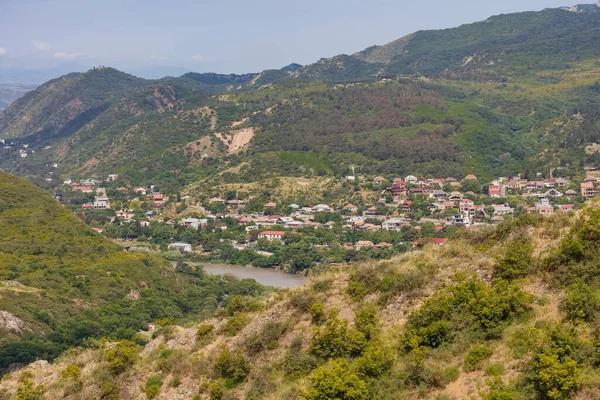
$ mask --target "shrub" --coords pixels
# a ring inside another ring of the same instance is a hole
[[[260,332],[248,336],[245,340],[246,351],[251,355],[256,354],[266,348],[269,349],[273,349],[277,347],[279,338],[284,334],[288,326],[288,322],[269,322],[263,327]]]
[[[326,317],[323,305],[320,303],[315,303],[311,306],[310,310],[311,320],[313,324],[319,326],[323,324],[326,318]]]
[[[335,315],[327,320],[324,327],[320,329],[315,329],[310,345],[309,350],[310,353],[323,358],[337,358],[345,356],[348,350],[347,335],[347,321],[341,320]]]
[[[291,296],[289,302],[291,306],[295,308],[304,313],[309,312],[313,303],[315,298],[311,293],[305,290],[296,290]]]
[[[21,374],[23,375],[19,379],[20,384],[17,388],[17,395],[16,400],[42,400],[44,396],[45,389],[44,385],[35,385],[28,375]]]
[[[156,397],[160,392],[163,382],[163,380],[161,376],[158,375],[149,377],[146,383],[145,388],[145,392],[148,399],[152,399]]]
[[[371,305],[366,305],[361,307],[355,311],[355,328],[359,331],[363,333],[366,339],[370,339],[375,336],[376,332],[376,326],[378,322],[376,311],[375,307]]]
[[[464,371],[472,371],[483,368],[483,361],[490,357],[493,353],[493,349],[485,345],[477,344],[472,346],[465,358],[464,363]]]
[[[538,390],[549,399],[554,400],[564,400],[569,399],[578,386],[578,373],[577,362],[569,356],[560,357],[557,352],[549,351],[537,355],[534,361],[533,367],[534,381]]]
[[[244,328],[250,322],[250,318],[246,315],[240,314],[229,318],[225,324],[223,328],[223,333],[227,336],[234,336]]]
[[[494,275],[499,278],[510,280],[526,276],[531,263],[531,256],[533,249],[533,247],[529,240],[518,240],[509,244],[508,248],[505,253],[504,258],[494,267]]]
[[[460,374],[459,367],[457,366],[450,366],[445,368],[442,372],[442,379],[444,384],[449,384],[447,383],[453,382],[457,380]]]
[[[350,281],[347,288],[346,292],[350,297],[350,298],[356,302],[362,301],[366,296],[368,292],[364,284],[360,282],[354,281]]]
[[[595,291],[588,285],[584,283],[581,279],[577,279],[566,291],[566,293],[562,303],[562,306],[566,313],[568,319],[574,322],[592,321],[596,315],[597,303],[597,297]]]
[[[226,388],[224,379],[219,379],[209,385],[210,400],[222,400],[226,392]]]
[[[250,365],[239,350],[238,350],[234,356],[228,349],[224,348],[219,354],[214,364],[214,369],[218,376],[227,380],[234,384],[242,382],[248,374],[250,370]]]
[[[120,398],[120,391],[119,387],[115,384],[111,382],[107,382],[103,385],[99,398],[101,400],[119,400]]]
[[[366,376],[376,378],[389,371],[394,361],[394,351],[381,343],[378,339],[370,342],[360,357],[356,359],[355,363],[357,371]]]
[[[214,326],[210,324],[201,324],[198,328],[196,334],[196,339],[199,341],[211,335],[214,330]]]
[[[522,398],[518,390],[510,386],[506,385],[500,377],[495,377],[494,379],[487,382],[489,390],[487,393],[480,392],[480,396],[481,396],[483,400],[513,400]]]
[[[504,371],[504,364],[500,363],[492,363],[487,367],[485,371],[485,375],[490,376],[501,376]]]
[[[261,306],[259,302],[255,299],[251,297],[245,296],[241,296],[237,295],[226,298],[225,306],[224,311],[227,316],[232,316],[238,313],[242,313],[255,311],[259,310]]]
[[[309,377],[310,385],[307,391],[301,394],[305,400],[322,400],[335,399],[358,400],[366,400],[371,398],[366,382],[350,369],[348,362],[342,359],[332,361],[329,365],[327,365],[317,368]]]
[[[107,348],[104,353],[104,360],[108,362],[109,369],[113,375],[119,375],[131,367],[138,358],[138,347],[134,344],[126,340],[121,340],[111,347]]]

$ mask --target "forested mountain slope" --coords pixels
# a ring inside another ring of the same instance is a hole
[[[0,154],[0,168],[40,180],[55,170],[50,166],[57,162],[59,175],[80,178],[117,173],[133,184],[158,184],[174,191],[194,182],[219,183],[246,182],[279,176],[332,175],[343,176],[354,165],[363,173],[385,173],[464,176],[472,172],[484,178],[521,173],[526,169],[547,170],[559,167],[580,168],[582,164],[599,163],[597,155],[584,153],[585,146],[597,140],[600,69],[598,34],[600,14],[596,5],[567,10],[559,9],[496,16],[485,21],[445,30],[417,32],[387,45],[301,67],[297,65],[258,74],[229,75],[189,73],[181,77],[146,81],[109,68],[98,68],[83,74],[72,74],[49,82],[11,105],[0,117],[0,137],[15,145]],[[27,144],[26,158],[17,150]]]
[[[258,285],[234,283],[230,284],[190,271],[186,274],[179,273],[166,261],[150,255],[129,253],[92,230],[87,225],[47,194],[27,181],[0,171],[0,373],[13,364],[29,362],[39,357],[52,358],[70,346],[79,345],[87,338],[103,336],[129,338],[149,322],[161,318],[182,319],[193,313],[195,319],[215,310],[217,299],[230,291],[234,293],[255,294],[262,290]]]
[[[163,327],[144,347],[125,341],[100,344],[97,348],[73,350],[50,365],[41,361],[3,378],[0,388],[8,399],[16,393],[40,392],[51,398],[87,398],[102,393],[102,398],[211,399],[328,399],[379,400],[405,398],[444,399],[598,399],[600,378],[597,368],[600,338],[597,326],[600,273],[598,269],[600,214],[596,203],[579,215],[560,213],[550,217],[527,215],[492,228],[458,234],[443,246],[423,245],[414,251],[391,261],[367,263],[325,272],[303,288],[278,294],[264,303],[237,296],[229,297],[216,317],[199,324]]]

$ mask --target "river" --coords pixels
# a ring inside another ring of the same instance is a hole
[[[240,279],[249,278],[254,279],[262,285],[271,286],[279,288],[296,288],[302,286],[308,282],[308,278],[301,275],[284,273],[280,271],[272,269],[259,268],[248,266],[241,266],[224,264],[196,263],[189,264],[201,265],[208,274],[215,275],[231,274]]]

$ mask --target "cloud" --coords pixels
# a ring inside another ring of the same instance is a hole
[[[36,40],[32,40],[32,42],[36,49],[41,50],[46,50],[50,49],[51,45],[47,43],[40,41]]]
[[[204,57],[200,55],[195,55],[191,57],[193,61],[200,62],[204,61]]]
[[[83,56],[83,54],[77,53],[60,52],[56,52],[54,55],[54,58],[61,59],[74,59]]]
[[[0,47],[0,56],[4,55],[9,51],[6,48]]]

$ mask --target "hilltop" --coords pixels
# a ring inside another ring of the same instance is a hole
[[[43,393],[52,398],[86,398],[102,392],[102,398],[211,399],[386,399],[409,398],[440,399],[592,399],[599,395],[597,312],[598,308],[597,233],[600,226],[600,213],[597,202],[578,215],[562,213],[551,217],[524,216],[481,231],[461,232],[443,246],[427,245],[391,261],[365,263],[324,272],[302,289],[280,292],[267,301],[246,301],[231,297],[215,317],[194,325],[163,327],[144,347],[128,342],[100,342],[96,348],[72,350],[52,364],[40,361],[4,377],[0,386],[7,399],[17,393]]]
[[[51,359],[69,347],[83,344],[84,339],[103,336],[118,338],[129,338],[152,321],[166,318],[183,320],[193,313],[197,318],[215,309],[218,298],[228,293],[258,294],[263,290],[254,283],[235,282],[227,283],[190,270],[185,273],[177,272],[168,262],[153,255],[129,252],[90,229],[86,224],[62,206],[48,194],[27,181],[0,171],[0,373],[11,366],[29,362],[41,357]]]

